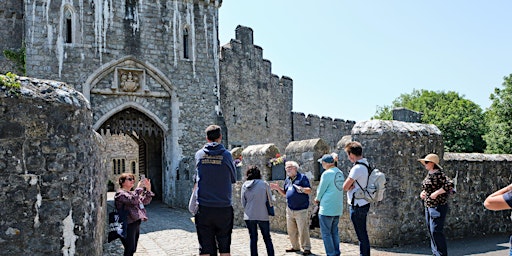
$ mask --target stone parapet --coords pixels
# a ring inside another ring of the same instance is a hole
[[[105,166],[101,159],[105,149],[105,145],[100,136],[92,130],[92,114],[88,103],[83,95],[60,82],[27,78],[19,78],[22,85],[18,93],[6,93],[7,88],[0,86],[0,177],[0,217],[0,247],[3,253],[14,255],[101,255],[105,234],[106,196],[107,180]]]

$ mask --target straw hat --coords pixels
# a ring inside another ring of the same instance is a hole
[[[423,164],[425,164],[425,161],[432,162],[440,169],[442,169],[442,168],[439,164],[439,159],[438,155],[434,154],[428,154],[425,158],[421,159],[417,159]]]

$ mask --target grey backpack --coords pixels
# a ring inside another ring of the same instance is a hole
[[[354,194],[354,198],[359,199],[364,199],[370,203],[382,201],[384,197],[384,193],[386,189],[385,187],[386,181],[385,174],[376,168],[372,168],[368,165],[362,162],[356,162],[356,164],[360,164],[365,166],[368,170],[368,181],[365,187],[361,186],[356,179],[356,183],[357,183],[361,189]]]

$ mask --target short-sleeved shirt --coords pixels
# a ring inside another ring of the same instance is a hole
[[[296,185],[302,187],[310,188],[309,179],[303,174],[297,172],[297,174],[293,180],[287,177],[284,184],[284,189],[286,194],[287,202],[288,207],[292,210],[301,210],[309,208],[309,195],[307,194],[298,192],[293,185]]]
[[[430,198],[430,195],[441,188],[448,192],[452,189],[454,185],[452,181],[446,177],[445,173],[441,170],[437,170],[436,172],[432,173],[429,172],[425,178],[422,183],[422,188],[426,193],[426,197],[424,201],[424,207],[435,207],[439,205],[445,205],[448,201],[448,197],[449,193],[444,193],[439,195],[434,199]]]
[[[370,203],[364,199],[357,199],[353,198],[354,193],[362,187],[366,187],[368,182],[368,171],[367,167],[362,164],[355,163],[351,169],[349,173],[348,177],[354,180],[354,184],[353,188],[347,191],[347,202],[352,205],[352,201],[354,206],[363,206]],[[368,165],[368,162],[366,158],[363,158],[357,161]]]
[[[508,192],[504,194],[503,193],[503,197],[505,201],[509,206],[511,209],[512,207],[512,191],[510,191]]]

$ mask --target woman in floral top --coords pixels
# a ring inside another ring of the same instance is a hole
[[[138,182],[137,188],[133,191],[131,191],[135,183],[135,178],[133,174],[129,173],[124,173],[119,176],[118,182],[122,188],[115,194],[115,205],[116,209],[123,209],[128,211],[127,221],[128,225],[126,238],[121,238],[124,248],[124,256],[131,256],[136,252],[138,239],[139,238],[141,221],[147,221],[146,210],[144,206],[150,203],[154,194],[151,190],[151,184],[149,179],[144,179]]]
[[[431,241],[431,247],[433,255],[440,256],[448,255],[447,250],[446,239],[443,232],[444,223],[448,209],[447,198],[448,200],[448,193],[446,192],[453,190],[453,182],[447,178],[440,165],[439,164],[439,157],[435,154],[429,154],[423,159],[418,159],[424,166],[428,173],[422,183],[422,190],[419,197],[424,201],[426,222]]]

